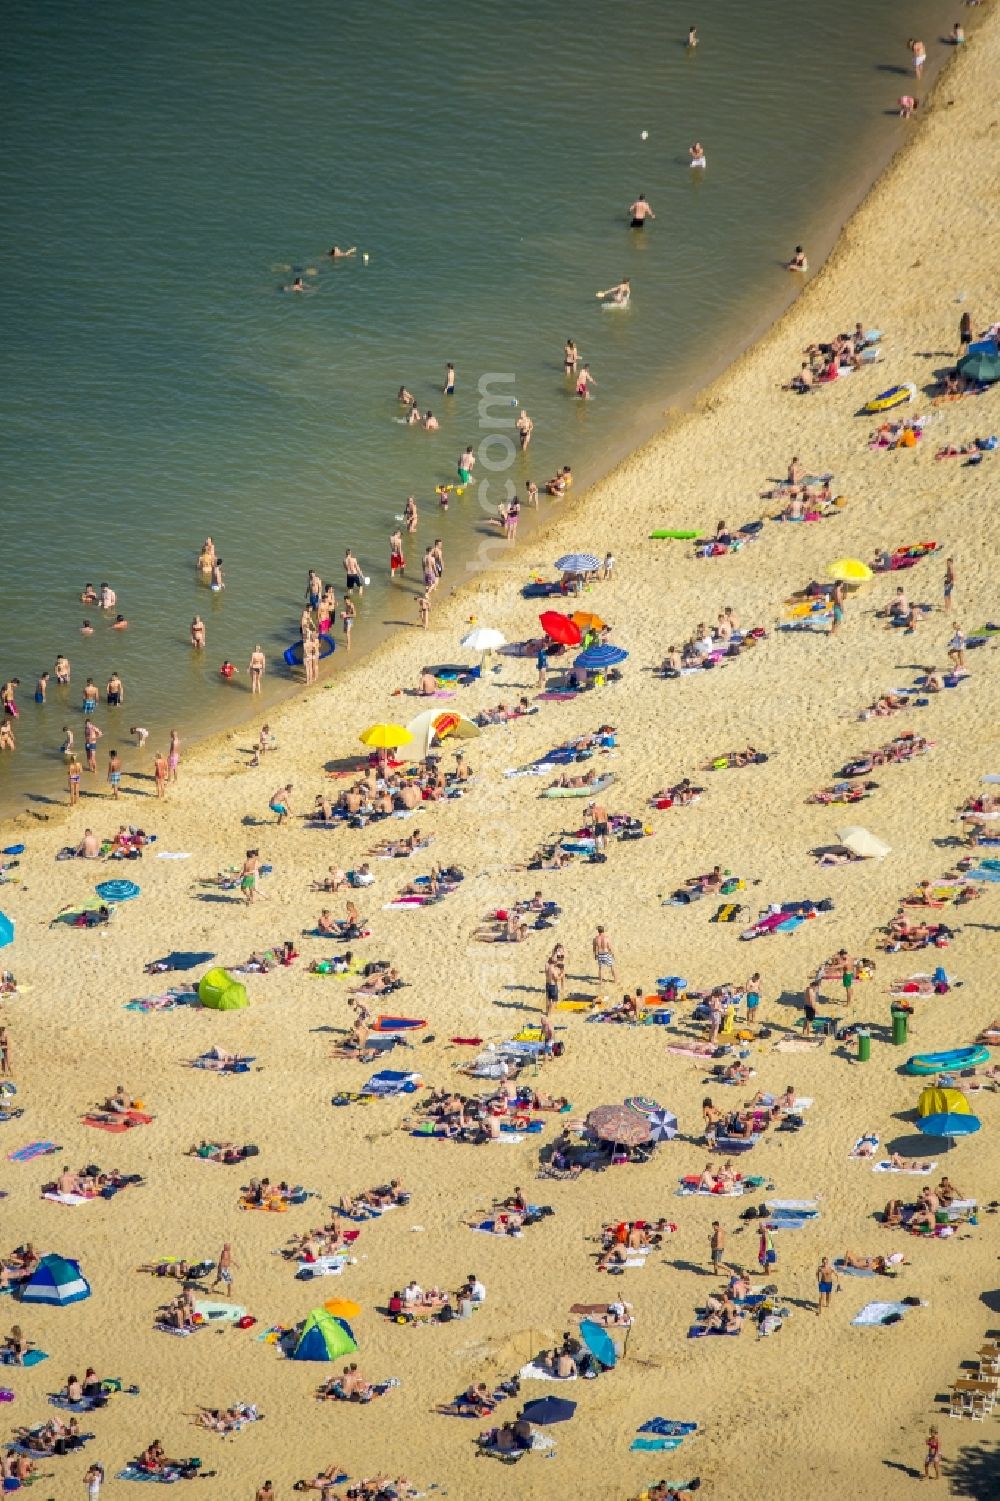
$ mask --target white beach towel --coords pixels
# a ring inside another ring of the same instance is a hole
[[[54,1191],[43,1193],[43,1198],[55,1202],[71,1206],[75,1206],[91,1202],[91,1199],[85,1196],[71,1193],[63,1194]]]
[[[895,1167],[890,1160],[881,1160],[872,1167],[872,1172],[889,1173],[897,1173],[905,1175],[924,1176],[928,1175],[935,1171],[937,1166],[937,1162],[930,1162],[926,1166],[916,1165],[909,1167]]]
[[[865,1305],[851,1323],[858,1326],[879,1326],[883,1324],[888,1316],[895,1313],[902,1315],[907,1312],[909,1305],[895,1302],[872,1301]]]
[[[576,1373],[568,1377],[563,1378],[557,1377],[533,1363],[530,1363],[521,1368],[518,1374],[521,1380],[529,1379],[550,1381],[562,1383],[579,1379]]]

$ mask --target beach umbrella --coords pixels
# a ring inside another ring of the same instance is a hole
[[[506,638],[502,632],[494,628],[480,626],[475,628],[460,640],[460,644],[463,648],[485,654],[506,644]]]
[[[576,1410],[576,1403],[567,1399],[554,1396],[547,1396],[528,1403],[523,1407],[519,1416],[529,1422],[541,1426],[546,1426],[569,1420]]]
[[[597,571],[600,566],[600,560],[594,555],[586,553],[570,553],[563,556],[555,561],[554,567],[563,573],[580,574],[585,574]]]
[[[604,1327],[591,1320],[584,1320],[579,1324],[581,1340],[590,1352],[605,1368],[610,1369],[617,1365],[618,1353],[613,1340]]]
[[[891,852],[891,847],[861,826],[851,826],[837,832],[837,838],[844,847],[861,858],[883,859]]]
[[[629,1146],[639,1145],[649,1140],[651,1135],[648,1119],[622,1104],[601,1106],[591,1111],[586,1118],[587,1127],[597,1139]]]
[[[98,884],[95,888],[97,894],[104,902],[111,903],[123,902],[138,896],[141,888],[135,883],[126,879],[112,879]]]
[[[650,1139],[655,1142],[662,1140],[670,1140],[676,1137],[678,1129],[677,1117],[667,1110],[661,1109],[647,1117],[650,1134]]]
[[[579,644],[582,639],[582,632],[580,626],[569,617],[557,611],[549,610],[542,613],[539,617],[540,622],[546,634],[551,640],[563,645],[572,646]]]
[[[15,934],[15,927],[14,920],[10,918],[4,913],[0,913],[0,948],[5,947],[13,942]]]
[[[936,1139],[955,1138],[974,1134],[980,1130],[981,1122],[978,1117],[971,1114],[947,1112],[940,1112],[926,1116],[917,1122],[917,1128],[922,1134]]]
[[[661,1109],[658,1102],[648,1097],[641,1096],[627,1097],[624,1103],[626,1108],[632,1110],[641,1115],[647,1117],[651,1116]]]
[[[606,623],[600,616],[592,612],[582,610],[573,612],[571,618],[583,631],[590,630],[600,630],[604,628]]]
[[[840,558],[829,564],[826,570],[827,576],[837,581],[852,583],[858,583],[869,580],[873,577],[873,572],[870,567],[859,559],[847,558]]]
[[[583,668],[589,671],[598,670],[616,665],[626,660],[629,654],[625,649],[609,643],[595,645],[587,648],[574,659],[574,666]]]
[[[983,350],[968,354],[958,362],[958,371],[968,379],[983,383],[992,383],[1000,380],[1000,354]]]
[[[424,756],[429,752],[435,740],[442,741],[447,738],[466,740],[479,737],[480,729],[472,719],[455,711],[443,711],[430,709],[420,714],[406,727],[412,738],[413,748],[410,758]]]
[[[346,1319],[355,1317],[361,1313],[361,1307],[354,1301],[343,1298],[335,1298],[327,1301],[323,1306],[325,1311],[335,1317]]]
[[[359,737],[361,743],[373,749],[395,749],[410,743],[412,739],[410,732],[402,726],[389,723],[377,723],[370,726]]]

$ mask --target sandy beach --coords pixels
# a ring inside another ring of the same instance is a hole
[[[956,812],[997,764],[997,641],[968,652],[969,679],[910,711],[860,722],[865,705],[946,661],[955,620],[968,635],[999,617],[995,453],[976,465],[934,454],[999,429],[998,389],[936,406],[924,390],[955,361],[963,311],[977,332],[1000,318],[994,206],[1000,139],[995,95],[1000,19],[991,14],[947,71],[905,148],[846,227],[834,255],[779,324],[666,430],[516,552],[493,548],[489,569],[466,585],[446,571],[427,630],[402,633],[355,672],[270,713],[266,693],[255,726],[198,746],[157,803],[150,755],[126,751],[120,802],[107,796],[104,746],[77,808],[8,822],[3,843],[27,846],[0,903],[17,933],[0,957],[19,985],[2,1007],[22,1116],[3,1125],[4,1252],[24,1243],[79,1259],[94,1295],[68,1308],[4,1306],[49,1359],[1,1378],[16,1395],[4,1430],[50,1417],[46,1396],[88,1365],[137,1387],[83,1421],[96,1438],[82,1453],[43,1462],[37,1495],[72,1498],[91,1459],[106,1466],[110,1496],[129,1494],[116,1473],[153,1440],[217,1473],[207,1495],[247,1500],[268,1476],[278,1496],[337,1460],[352,1477],[403,1473],[421,1492],[497,1499],[511,1490],[507,1467],[475,1455],[481,1423],[433,1413],[473,1381],[504,1379],[576,1325],[570,1306],[627,1298],[635,1314],[623,1360],[595,1381],[573,1383],[574,1419],[550,1430],[556,1450],[522,1458],[514,1482],[523,1495],[625,1501],[659,1479],[701,1478],[703,1495],[793,1501],[807,1483],[818,1495],[907,1496],[920,1473],[928,1425],[941,1427],[945,1494],[986,1496],[959,1451],[996,1445],[995,1423],[947,1422],[942,1396],[1000,1321],[995,1216],[932,1240],[880,1227],[875,1214],[945,1173],[982,1207],[997,1197],[998,1094],[978,1091],[979,1137],[932,1149],[933,1178],[879,1175],[849,1152],[870,1131],[886,1152],[908,1137],[921,1081],[900,1071],[910,1053],[968,1046],[996,1015],[997,887],[986,883],[975,903],[930,913],[958,930],[947,948],[885,954],[875,947],[904,896],[967,854]],[[479,1147],[411,1136],[400,1125],[421,1095],[331,1106],[377,1068],[329,1055],[350,1020],[343,978],[309,975],[308,963],[346,947],[308,935],[323,905],[342,915],[347,894],[357,898],[372,934],[352,946],[363,961],[388,959],[408,982],[387,1004],[430,1025],[385,1061],[437,1088],[486,1089],[455,1071],[477,1052],[451,1038],[507,1039],[542,1012],[544,960],[556,940],[567,949],[567,994],[612,998],[676,973],[699,992],[761,972],[763,1037],[747,1043],[751,1081],[728,1089],[710,1078],[712,1062],[669,1050],[697,1033],[682,1002],[671,1027],[596,1024],[568,1010],[552,1013],[563,1051],[528,1082],[573,1104],[538,1134]],[[520,593],[531,572],[576,549],[615,556],[614,573],[566,606],[599,612],[629,655],[620,680],[575,696],[537,699],[535,657],[493,656],[480,680],[440,704],[468,716],[527,695],[538,713],[484,730],[463,748],[474,775],[464,795],[384,826],[310,828],[302,812],[349,784],[332,772],[360,762],[359,733],[374,720],[407,723],[427,705],[412,694],[427,662],[474,661],[457,646],[472,617],[518,643],[537,635],[541,602]],[[728,1260],[757,1270],[757,1228],[739,1217],[749,1199],[676,1196],[680,1178],[724,1157],[701,1141],[704,1096],[728,1108],[789,1085],[812,1102],[800,1131],[771,1131],[738,1166],[774,1185],[765,1197],[819,1202],[818,1220],[775,1239],[783,1328],[766,1339],[688,1339],[696,1310],[716,1286],[706,1248],[713,1218],[728,1231]],[[505,777],[604,722],[617,727],[607,808],[641,819],[649,837],[609,843],[607,863],[524,870],[539,844],[582,825],[585,801],[539,798],[553,777]],[[615,1165],[572,1181],[537,1180],[539,1160],[564,1123],[638,1093],[674,1111],[681,1131],[642,1165]],[[366,1377],[401,1383],[368,1407],[314,1399],[334,1366],[286,1361],[262,1335],[341,1295],[362,1305],[352,1322]],[[174,1339],[153,1327],[167,1284],[135,1270],[159,1257],[214,1260],[225,1241],[234,1247],[234,1297],[258,1322]],[[801,995],[821,962],[841,948],[877,959],[874,977],[855,985],[851,1019],[872,1024],[871,1060],[860,1063],[853,1043],[789,1052],[775,1045],[800,1034]],[[302,1282],[278,1250],[342,1197],[398,1176],[411,1202],[363,1226],[341,1277]],[[765,524],[756,540],[724,557],[695,558],[691,541],[648,539],[658,527],[708,532],[774,515],[782,502],[760,498],[796,456],[845,503],[815,524]],[[932,539],[939,548],[909,571],[881,574],[848,597],[840,631],[782,631],[788,599],[841,557],[864,559]],[[249,1008],[217,1016],[193,1007],[149,1015],[124,1004],[291,939],[302,956],[290,968],[244,976]],[[664,680],[653,673],[667,649],[728,607],[767,636],[717,671]],[[881,360],[806,397],[784,390],[807,346],[860,322],[881,331]],[[454,1326],[400,1327],[376,1312],[407,1281],[455,1289],[472,1272],[487,1286],[486,1303]],[[875,795],[852,808],[806,802],[848,762],[908,729],[934,743],[927,754],[874,771]],[[663,1217],[678,1228],[638,1267],[613,1280],[594,1265],[602,1223]],[[864,402],[907,380],[919,388],[903,415],[931,417],[914,449],[871,449]],[[562,909],[557,926],[508,947],[473,940],[483,915],[539,890]],[[332,864],[355,869],[376,842],[420,826],[435,842],[409,859],[371,860],[375,886],[326,898],[309,888]],[[115,1198],[72,1207],[42,1199],[42,1183],[89,1162],[145,1177]],[[909,1046],[889,1042],[889,983],[941,964],[960,985],[917,1002]],[[54,857],[90,829],[109,836],[126,820],[157,835],[140,861],[120,866]],[[745,879],[743,922],[711,924],[719,899],[664,905],[686,879],[719,865]],[[849,1277],[817,1320],[816,1266],[845,1253],[906,1256],[896,1279]],[[514,1242],[467,1228],[516,1187],[554,1211]],[[105,926],[81,931],[51,919],[117,876],[142,887]],[[83,1125],[81,1116],[121,1084],[156,1118],[122,1140]],[[303,1185],[318,1195],[279,1217],[238,1208],[251,1173]],[[432,862],[464,870],[456,892],[425,910],[384,910]],[[885,860],[822,867],[813,853],[859,823],[892,847]],[[741,942],[745,924],[770,903],[833,901],[798,930]],[[252,906],[212,882],[252,846],[271,867]],[[265,1419],[229,1439],[193,1427],[194,1409],[254,1402]],[[699,1424],[674,1454],[630,1451],[637,1429],[655,1415]],[[230,1167],[184,1155],[200,1139],[256,1143],[260,1156]],[[879,618],[898,586],[932,607],[911,635]],[[186,1066],[212,1045],[254,1057],[250,1073],[224,1077]],[[890,1328],[850,1323],[870,1299],[920,1299]],[[213,956],[187,973],[144,976],[143,965],[176,949]],[[687,776],[705,789],[693,806],[652,809],[649,799]],[[590,944],[600,923],[614,944],[618,981],[597,980]],[[741,769],[703,771],[715,756],[750,743],[768,759]],[[254,768],[247,753],[265,717],[277,744]],[[293,817],[277,828],[268,800],[291,782]],[[8,1154],[42,1139],[60,1152],[24,1162]],[[943,609],[945,558],[955,558],[956,601]],[[555,1388],[525,1381],[522,1402]]]

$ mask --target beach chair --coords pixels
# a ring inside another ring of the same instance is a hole
[[[950,1393],[949,1413],[948,1414],[950,1418],[955,1418],[962,1419],[965,1415],[966,1410],[963,1393],[952,1389]]]

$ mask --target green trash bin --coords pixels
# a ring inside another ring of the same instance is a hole
[[[871,1035],[866,1031],[859,1031],[857,1034],[857,1059],[862,1062],[869,1061],[871,1054]]]
[[[897,1045],[905,1045],[907,1041],[908,1015],[905,1011],[894,1010],[892,1014],[892,1044]]]

